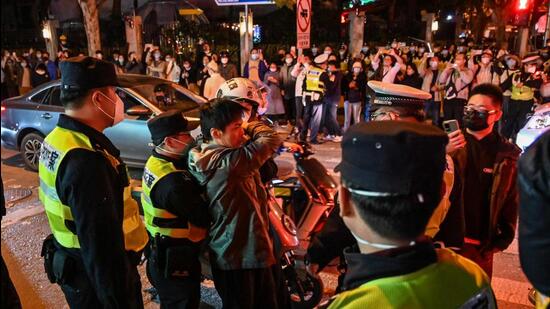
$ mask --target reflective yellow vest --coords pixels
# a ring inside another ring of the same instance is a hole
[[[320,80],[320,76],[325,72],[324,70],[316,67],[311,66],[308,70],[307,70],[305,79],[306,85],[306,92],[312,92],[324,94],[325,90],[325,86],[323,82]]]
[[[535,91],[533,88],[526,86],[518,87],[513,85],[512,88],[511,100],[525,101],[529,101],[533,99],[534,97]],[[513,78],[511,79],[515,80],[517,74],[521,74],[521,72],[515,72]]]
[[[58,169],[65,156],[72,150],[77,149],[85,149],[91,151],[98,151],[104,156],[115,169],[120,163],[116,158],[105,151],[94,149],[89,139],[85,134],[64,128],[56,127],[45,139],[42,145],[39,163],[39,178],[40,182],[39,193],[39,198],[44,206],[51,230],[57,242],[66,248],[80,248],[78,236],[67,227],[66,222],[70,221],[74,221],[70,206],[64,205],[60,200],[56,190],[56,181]],[[144,248],[148,241],[148,237],[143,222],[140,217],[138,204],[131,196],[131,189],[128,185],[124,190],[124,209],[123,230],[126,250],[138,252]],[[106,224],[101,221],[96,224]]]
[[[162,208],[155,207],[151,199],[151,193],[156,184],[164,177],[172,173],[180,173],[184,171],[176,169],[173,163],[157,157],[151,156],[148,160],[145,166],[142,182],[143,191],[141,196],[141,200],[144,211],[145,224],[146,228],[152,236],[157,234],[174,238],[186,238],[196,242],[204,239],[206,234],[205,230],[195,227],[188,222],[172,221],[169,227],[159,223],[162,219],[167,220],[175,220],[179,219],[176,215]],[[154,220],[157,218],[161,220]]]
[[[447,249],[436,249],[438,257],[438,262],[409,274],[373,280],[366,283],[355,289],[338,294],[328,308],[344,308],[348,309],[379,308],[458,308],[480,292],[486,289],[490,297],[488,308],[496,308],[493,295],[487,275],[473,262]]]

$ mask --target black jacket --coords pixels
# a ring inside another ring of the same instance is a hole
[[[548,232],[550,224],[550,131],[547,132],[528,148],[519,161],[518,168],[518,182],[520,193],[519,226],[519,249],[521,265],[527,277],[536,289],[546,295],[550,295],[550,236]]]
[[[342,82],[342,89],[345,100],[352,103],[363,102],[366,95],[366,86],[367,80],[366,73],[362,72],[355,76],[350,72],[346,76]],[[356,85],[354,88],[350,88],[349,85],[352,81],[356,81]]]
[[[74,249],[60,248],[70,253],[82,265],[89,280],[94,289],[99,300],[106,308],[139,308],[143,307],[139,281],[135,282],[135,276],[139,276],[136,268],[139,257],[134,253],[126,252],[122,227],[124,207],[123,202],[123,191],[127,181],[126,175],[119,174],[101,153],[82,149],[77,149],[69,152],[60,164],[56,181],[56,189],[62,203],[70,207],[74,220],[74,224],[67,224],[68,228],[77,234],[81,249]],[[92,146],[96,149],[103,149],[122,162],[119,151],[105,135],[88,126],[62,114],[59,118],[58,126],[85,134],[90,139]]]
[[[498,139],[497,152],[493,170],[493,181],[491,191],[489,210],[489,221],[486,226],[487,230],[485,234],[489,236],[481,244],[481,251],[487,251],[495,250],[504,251],[510,244],[514,238],[518,212],[518,193],[516,183],[517,169],[516,165],[521,149],[507,141],[499,135]],[[447,247],[462,248],[465,234],[464,209],[464,189],[465,173],[467,162],[467,145],[451,155],[455,165],[455,181],[450,197],[451,205],[447,215],[440,227],[440,231],[434,239],[444,242]]]

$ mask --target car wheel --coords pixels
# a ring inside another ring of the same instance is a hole
[[[34,171],[38,171],[39,158],[40,154],[40,150],[44,137],[37,133],[28,133],[23,139],[20,146],[20,152],[26,165],[30,170]]]

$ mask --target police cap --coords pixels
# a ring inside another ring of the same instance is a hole
[[[83,90],[82,91],[109,86],[117,86],[119,85],[114,65],[108,62],[87,56],[81,56],[77,57],[72,57],[60,62],[61,80],[61,89],[64,90]]]
[[[192,129],[196,128],[196,124],[193,128],[193,123],[190,123],[183,115],[181,111],[175,110],[171,110],[162,113],[148,121],[147,125],[150,131],[153,142],[158,145],[163,141],[165,137],[175,135],[179,133],[191,131]]]
[[[371,102],[374,108],[385,106],[400,107],[409,107],[417,109],[423,109],[425,101],[431,99],[431,94],[427,92],[408,86],[404,85],[374,81],[369,81],[368,84],[371,90],[372,99]]]
[[[448,141],[447,135],[440,129],[434,126],[414,122],[396,121],[373,121],[375,122],[360,123],[351,127],[345,134],[341,143],[342,151],[342,160],[334,170],[341,173],[342,181],[352,192],[366,196],[395,196],[417,194],[424,192],[437,192],[441,189],[442,177],[446,163],[445,148]]]

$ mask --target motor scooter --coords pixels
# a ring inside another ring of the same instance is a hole
[[[271,180],[268,186],[270,191],[269,206],[269,215],[271,227],[274,231],[279,244],[280,260],[281,265],[290,296],[292,309],[314,308],[321,300],[323,295],[323,284],[319,276],[309,271],[307,255],[307,250],[313,236],[320,231],[335,206],[338,184],[323,165],[314,157],[308,144],[301,144],[305,152],[293,154],[295,161],[295,177],[291,177],[284,180],[277,179]]]

